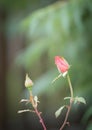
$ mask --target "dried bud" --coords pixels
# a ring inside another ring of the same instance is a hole
[[[33,87],[33,82],[32,81],[28,76],[28,74],[26,74],[25,87],[29,89],[31,89],[32,85]]]

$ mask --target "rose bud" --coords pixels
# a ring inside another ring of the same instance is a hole
[[[26,74],[25,85],[25,87],[29,89],[30,91],[32,88],[33,84],[32,80],[28,77],[28,74]]]
[[[66,60],[62,57],[58,56],[55,56],[55,63],[57,67],[59,72],[64,76],[67,74],[68,70],[70,67],[70,66]]]

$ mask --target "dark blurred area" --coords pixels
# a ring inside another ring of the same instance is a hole
[[[42,112],[42,116],[46,124],[48,130],[58,130],[63,122],[65,114],[65,111],[56,119],[54,114],[57,109],[64,103],[63,98],[67,95],[69,95],[68,85],[65,79],[60,79],[52,86],[51,81],[59,74],[54,64],[54,55],[62,55],[66,57],[71,65],[70,74],[71,79],[74,87],[74,92],[76,96],[82,96],[86,99],[87,105],[80,104],[74,105],[69,116],[70,126],[65,126],[64,130],[92,130],[92,103],[91,99],[92,91],[92,4],[91,0],[85,1],[87,0],[65,0],[61,1],[53,0],[24,0],[20,1],[16,0],[1,0],[0,3],[0,130],[42,130],[42,127],[39,121],[37,116],[33,113],[27,113],[17,114],[18,110],[27,108],[30,106],[23,104],[19,103],[22,98],[28,98],[29,95],[27,91],[24,86],[25,74],[28,72],[32,79],[35,83],[33,91],[34,91],[34,94],[38,96],[40,101],[39,108]]]

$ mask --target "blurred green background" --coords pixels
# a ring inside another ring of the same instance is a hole
[[[66,103],[63,98],[70,95],[69,90],[68,84],[66,78],[61,78],[57,80],[54,84],[51,83],[54,78],[58,75],[58,71],[54,63],[54,56],[59,55],[63,56],[67,60],[71,66],[69,71],[74,91],[74,96],[82,96],[86,99],[87,105],[82,104],[78,104],[74,105],[71,112],[69,117],[70,127],[65,127],[64,130],[92,130],[92,103],[91,99],[92,91],[92,0],[65,0],[61,1],[53,0],[24,0],[20,1],[16,0],[1,0],[0,3],[0,130],[41,130],[42,128],[36,115],[29,113],[17,114],[17,110],[29,108],[30,106],[24,104],[20,104],[19,101],[23,98],[28,98],[29,94],[24,86],[25,76],[27,72],[34,83],[33,89],[33,93],[39,97],[40,102],[39,106],[39,110],[43,113],[42,115],[47,126],[48,130],[58,130],[62,123],[65,115],[65,111],[56,119],[54,114],[57,109],[62,105]]]

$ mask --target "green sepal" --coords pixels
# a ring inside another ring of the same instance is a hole
[[[28,91],[32,91],[32,86],[28,86],[30,87],[27,87]]]
[[[71,97],[65,97],[64,100],[71,99]]]
[[[55,112],[56,119],[59,115],[60,115],[62,111],[65,107],[65,105],[61,107]]]

